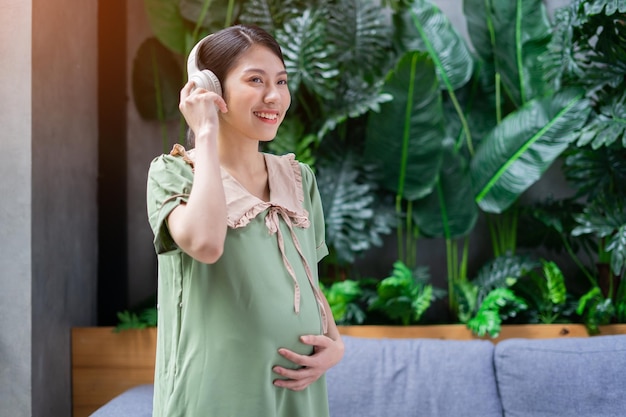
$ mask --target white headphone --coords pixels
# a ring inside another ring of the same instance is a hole
[[[188,80],[194,82],[197,88],[203,88],[209,91],[213,91],[222,97],[222,89],[218,77],[211,71],[206,69],[202,70],[198,69],[196,53],[201,43],[212,35],[208,35],[208,36],[200,40],[192,49],[188,57],[187,64]]]

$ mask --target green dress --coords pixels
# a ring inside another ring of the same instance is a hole
[[[324,219],[315,177],[309,167],[296,161],[292,155],[280,156],[265,154],[271,201],[265,202],[248,193],[231,175],[221,170],[228,210],[228,226],[223,255],[215,264],[205,264],[190,257],[178,248],[169,233],[166,218],[176,206],[187,200],[193,183],[193,155],[179,146],[171,154],[157,157],[150,166],[147,188],[147,205],[150,224],[155,236],[154,243],[158,258],[158,328],[153,417],[328,417],[327,384],[323,377],[302,391],[293,391],[274,386],[272,381],[280,377],[271,370],[276,365],[292,368],[297,366],[278,354],[278,349],[284,347],[301,354],[312,354],[312,348],[299,342],[300,335],[324,333],[326,313],[322,307],[318,285],[317,262],[328,253],[324,238]]]

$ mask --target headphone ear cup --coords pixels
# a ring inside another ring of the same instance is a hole
[[[197,88],[203,88],[209,91],[215,92],[222,97],[222,92],[221,85],[216,75],[211,71],[206,69],[199,72],[196,72],[190,75],[189,80],[194,82]]]

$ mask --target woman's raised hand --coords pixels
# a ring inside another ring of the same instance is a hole
[[[212,131],[216,132],[219,125],[218,114],[218,110],[224,113],[228,111],[226,103],[222,97],[215,93],[202,88],[196,88],[194,83],[190,81],[181,89],[180,96],[179,108],[191,130],[195,133],[196,137],[202,136],[203,131]]]

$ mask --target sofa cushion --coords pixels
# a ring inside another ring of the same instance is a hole
[[[496,375],[505,417],[593,416],[597,417],[626,416],[626,336],[596,336],[589,338],[574,338],[535,340],[511,339],[500,342],[496,347],[495,354]]]
[[[459,341],[427,339],[363,339],[344,336],[345,354],[341,362],[327,372],[330,413],[331,417],[439,417],[477,417],[503,417],[496,386],[493,365],[493,344],[488,341]]]
[[[154,388],[152,384],[147,384],[134,387],[126,391],[113,399],[93,413],[90,417],[152,417],[152,404]]]

